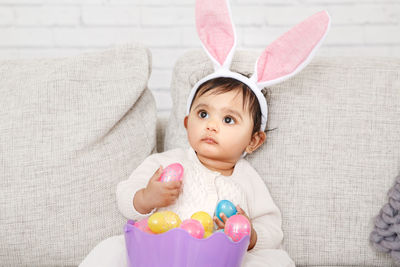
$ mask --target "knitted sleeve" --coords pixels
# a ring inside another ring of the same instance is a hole
[[[253,226],[257,233],[257,242],[254,249],[276,249],[281,248],[281,244],[283,240],[283,232],[281,228],[282,220],[280,211],[274,202],[266,185],[256,171],[248,164],[248,169],[246,173],[246,188],[249,211],[249,218],[251,219]]]
[[[160,166],[161,165],[158,159],[158,154],[153,154],[146,158],[133,172],[127,180],[120,182],[117,186],[116,195],[118,208],[124,217],[134,220],[140,220],[150,215],[153,211],[148,214],[142,214],[135,210],[133,203],[134,196],[139,189],[145,188],[149,180]]]

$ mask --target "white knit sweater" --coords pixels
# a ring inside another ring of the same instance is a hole
[[[184,167],[183,186],[183,190],[175,204],[158,210],[169,210],[177,213],[182,220],[190,218],[192,214],[198,211],[204,211],[213,216],[218,200],[227,199],[236,205],[239,204],[241,208],[245,211],[251,220],[254,228],[257,233],[257,242],[254,250],[280,248],[283,237],[281,226],[281,215],[279,210],[274,203],[266,186],[258,174],[245,159],[240,159],[237,163],[231,176],[223,176],[218,172],[212,171],[203,166],[197,157],[193,149],[190,148],[186,150],[182,149],[176,149],[157,154],[153,154],[146,158],[142,164],[137,167],[127,180],[120,182],[117,187],[117,201],[119,209],[124,216],[130,219],[139,220],[151,214],[141,214],[134,209],[133,200],[135,193],[142,188],[146,187],[148,181],[159,167],[160,165],[164,167],[176,162],[180,163]]]

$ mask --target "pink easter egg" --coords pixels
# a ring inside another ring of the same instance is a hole
[[[134,226],[138,228],[144,232],[148,233],[153,234],[153,233],[149,227],[148,224],[148,217],[145,218],[139,221],[136,221],[134,224]]]
[[[225,224],[225,231],[224,229],[225,234],[229,236],[234,242],[241,240],[244,236],[249,235],[250,235],[251,229],[251,225],[249,221],[245,216],[239,214],[235,214],[237,215],[234,215],[229,218],[228,219]]]
[[[181,164],[177,163],[173,163],[173,164],[168,165],[163,171],[159,179],[159,181],[163,182],[176,181],[181,181],[183,177],[183,167]]]
[[[204,233],[205,233],[204,229],[202,225],[198,220],[190,219],[186,219],[181,223],[180,228],[181,228],[185,230],[192,236],[196,238],[201,239],[204,237]]]

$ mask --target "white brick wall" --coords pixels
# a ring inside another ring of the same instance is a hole
[[[150,47],[153,55],[153,70],[149,85],[156,97],[159,113],[168,114],[172,104],[169,95],[169,89],[173,65],[178,57],[189,49],[200,47],[194,26],[194,0],[0,0],[0,59],[65,56],[77,54],[86,51],[102,49],[117,44],[131,42],[141,42]],[[328,56],[347,55],[400,57],[400,0],[231,0],[232,11],[238,34],[238,48],[245,48],[261,50],[268,44],[291,27],[315,12],[325,9],[332,15],[332,30],[318,54]]]

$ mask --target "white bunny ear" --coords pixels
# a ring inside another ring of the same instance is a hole
[[[206,52],[213,62],[214,64],[214,69],[216,70],[222,67],[228,69],[230,67],[236,43],[236,36],[234,27],[231,18],[231,13],[228,0],[196,0],[196,26],[199,37]]]
[[[325,37],[330,27],[330,17],[326,11],[320,11],[297,25],[276,40],[266,48],[261,56],[257,59],[255,74],[250,78],[261,88],[281,82],[291,77],[301,70],[308,64]]]

